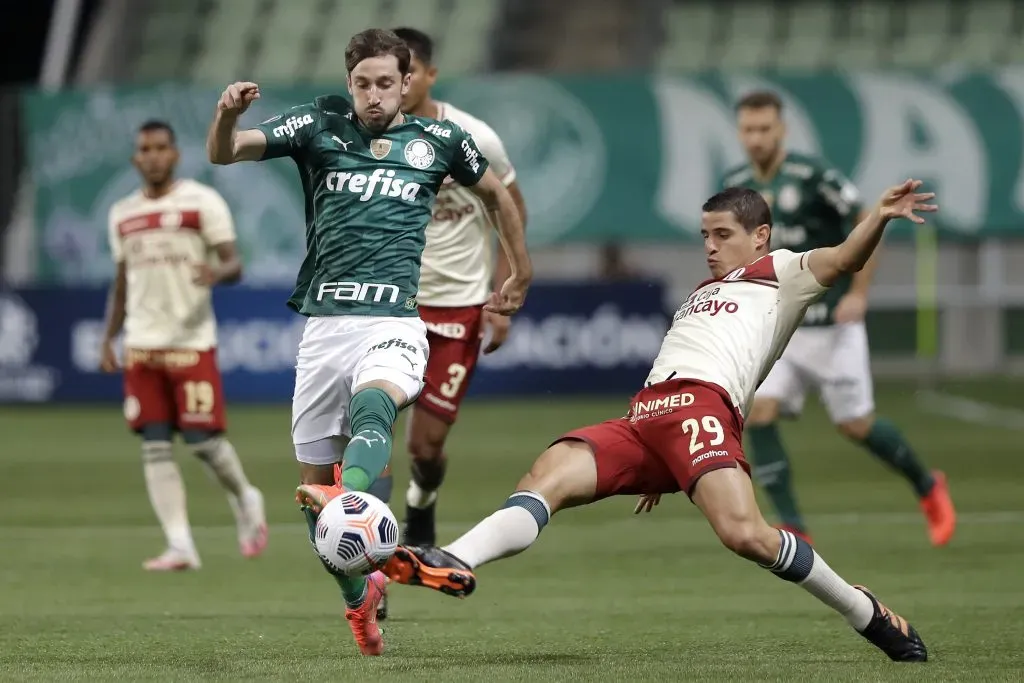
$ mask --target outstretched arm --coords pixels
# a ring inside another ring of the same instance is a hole
[[[934,198],[934,193],[918,193],[923,181],[910,179],[900,185],[888,189],[869,213],[851,232],[839,246],[815,249],[808,254],[808,266],[817,281],[822,285],[831,286],[841,275],[859,272],[868,261],[880,241],[888,222],[895,218],[905,218],[919,224],[926,222],[918,213],[928,213],[937,211],[937,205],[924,203]]]
[[[222,94],[218,103],[214,119],[209,129],[206,145],[209,159],[212,163],[224,165],[242,161],[255,161],[262,158],[267,145],[266,135],[258,129],[236,131],[238,118],[260,95],[258,85],[250,82],[237,82],[228,86]]]
[[[491,302],[484,308],[503,315],[512,315],[520,309],[525,299],[526,291],[532,278],[532,267],[526,246],[523,223],[515,202],[507,189],[492,170],[487,169],[479,181],[469,188],[484,204],[492,223],[496,228],[503,252],[508,259],[510,274],[502,286],[499,294],[492,295]]]

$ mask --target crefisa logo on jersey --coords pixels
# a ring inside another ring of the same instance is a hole
[[[443,127],[437,124],[432,124],[424,129],[424,132],[432,134],[440,138],[447,139],[451,137],[451,130]]]
[[[461,148],[465,154],[466,161],[474,173],[478,173],[480,166],[480,152],[472,146],[465,138],[461,144]]]
[[[292,116],[285,120],[283,124],[274,128],[273,133],[275,137],[284,137],[282,136],[294,137],[296,131],[304,126],[313,124],[314,120],[310,114],[306,114],[301,116]]]
[[[407,162],[416,169],[424,170],[430,167],[434,163],[435,157],[434,147],[427,140],[415,139],[406,144],[404,151],[404,155]]]
[[[341,192],[346,191],[353,194],[359,194],[359,202],[368,202],[373,196],[398,198],[404,201],[413,202],[416,198],[421,188],[420,184],[396,177],[395,170],[373,169],[370,174],[335,171],[328,172],[325,178],[326,189],[333,192]]]

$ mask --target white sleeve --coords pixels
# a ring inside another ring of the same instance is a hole
[[[116,205],[111,207],[108,213],[108,239],[109,247],[112,258],[115,263],[121,263],[124,259],[123,248],[116,215]]]
[[[506,188],[516,180],[516,173],[504,146],[496,132],[491,128],[482,122],[470,131],[481,152],[488,161],[491,168]]]
[[[235,241],[236,237],[231,212],[225,200],[213,188],[207,188],[201,207],[201,234],[204,240],[208,245],[213,246],[224,243]]]
[[[811,252],[794,252],[787,250],[772,251],[773,262],[780,287],[780,295],[794,297],[797,302],[802,304],[811,302],[829,289],[817,281],[808,265],[808,259]]]

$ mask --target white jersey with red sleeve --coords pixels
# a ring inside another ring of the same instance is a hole
[[[183,179],[177,181],[168,193],[156,199],[149,198],[140,190],[116,202],[109,211],[109,244],[114,261],[125,263],[127,282],[124,342],[126,347],[144,349],[183,349],[206,350],[216,346],[216,325],[209,287],[193,284],[195,266],[215,259],[214,246],[235,240],[235,232],[230,211],[225,201],[214,189],[192,180]]]
[[[431,220],[426,229],[426,246],[422,256],[418,301],[426,306],[457,307],[477,305],[486,302],[491,291],[494,256],[494,230],[482,202],[468,189],[459,185],[448,176],[437,196]],[[438,102],[438,119],[455,122],[471,135],[493,171],[506,187],[514,182],[516,175],[502,142],[493,129],[481,120],[444,102]]]
[[[677,311],[647,380],[649,385],[669,379],[697,379],[717,385],[725,390],[745,418],[755,391],[778,359],[803,318],[806,308],[828,289],[814,278],[807,264],[809,252],[797,253],[782,249],[768,254],[747,266],[736,269],[720,279],[706,281],[697,287]]]

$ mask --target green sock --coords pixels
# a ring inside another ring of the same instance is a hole
[[[930,472],[918,458],[897,427],[887,419],[879,417],[875,421],[866,439],[862,443],[871,453],[888,465],[902,474],[910,483],[919,497],[925,496],[932,488],[935,482]]]
[[[390,472],[379,477],[368,487],[367,492],[386,503],[390,502],[393,489],[393,478]]]
[[[390,459],[393,426],[397,415],[397,407],[392,399],[382,389],[368,388],[357,392],[350,401],[349,410],[352,437],[344,452],[342,468],[342,484],[347,491],[367,491],[384,470]]]
[[[795,493],[793,489],[790,465],[776,422],[765,425],[747,428],[750,441],[754,477],[768,495],[782,523],[805,532],[807,528],[797,505]]]
[[[355,608],[362,604],[366,596],[367,584],[366,578],[362,576],[352,577],[336,574],[324,564],[324,566],[340,587],[343,599],[347,606]],[[310,542],[315,545],[315,533],[317,516],[309,507],[303,507],[302,510],[308,525]]]

